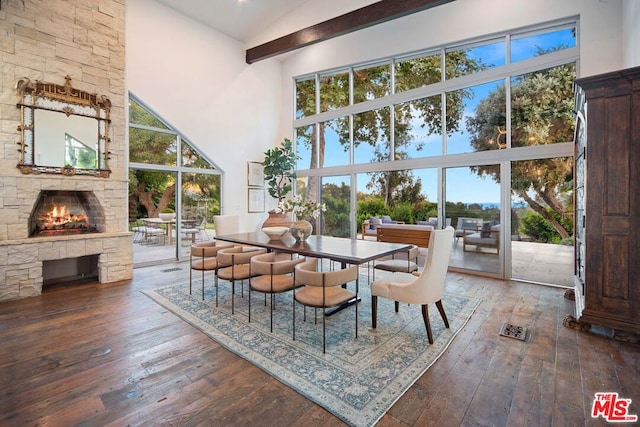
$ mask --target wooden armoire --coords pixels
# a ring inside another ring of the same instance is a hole
[[[575,138],[575,250],[576,254],[575,281],[576,318],[580,324],[605,326],[613,329],[640,333],[640,66],[575,80],[577,118]]]

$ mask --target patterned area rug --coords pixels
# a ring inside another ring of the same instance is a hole
[[[296,340],[292,341],[292,293],[276,295],[272,334],[269,328],[269,306],[262,293],[251,292],[251,322],[248,322],[248,286],[245,280],[242,297],[240,284],[236,282],[235,315],[231,314],[231,284],[221,280],[219,286],[219,306],[215,307],[215,296],[211,276],[208,275],[204,302],[201,295],[201,282],[193,281],[193,294],[189,295],[189,282],[144,293],[151,298],[219,343],[353,426],[370,426],[375,424],[394,403],[439,357],[466,323],[481,300],[446,293],[442,300],[451,328],[446,330],[435,305],[429,307],[434,343],[429,345],[419,306],[401,305],[399,313],[394,313],[394,302],[380,297],[378,304],[378,328],[371,329],[370,292],[366,276],[360,278],[358,313],[358,337],[355,339],[355,307],[350,307],[326,318],[327,351],[322,354],[322,320],[320,311],[315,324],[313,308],[307,308],[305,322],[303,306],[296,304]]]

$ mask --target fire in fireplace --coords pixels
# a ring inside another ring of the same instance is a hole
[[[66,191],[50,190],[48,191],[41,191],[31,215],[29,227],[31,237],[38,236],[54,236],[64,234],[99,233],[104,226],[104,216],[102,208],[93,192],[87,191]]]
[[[90,230],[90,225],[88,217],[83,213],[73,213],[68,210],[66,206],[58,206],[54,204],[52,210],[44,213],[44,215],[40,215],[37,221],[36,227],[41,233],[51,231],[86,232]]]

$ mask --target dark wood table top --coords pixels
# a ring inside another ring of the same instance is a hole
[[[271,239],[262,232],[248,232],[239,234],[216,236],[217,240],[240,244],[250,245],[288,253],[295,253],[305,256],[329,259],[348,264],[362,264],[381,257],[408,250],[412,246],[407,244],[382,242],[317,235],[312,235],[304,242],[298,242],[288,234],[280,239]]]

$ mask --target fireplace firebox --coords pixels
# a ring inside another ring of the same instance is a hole
[[[78,191],[42,190],[33,208],[29,221],[29,237],[92,233],[104,232],[105,224],[104,211],[98,199],[92,191]]]

